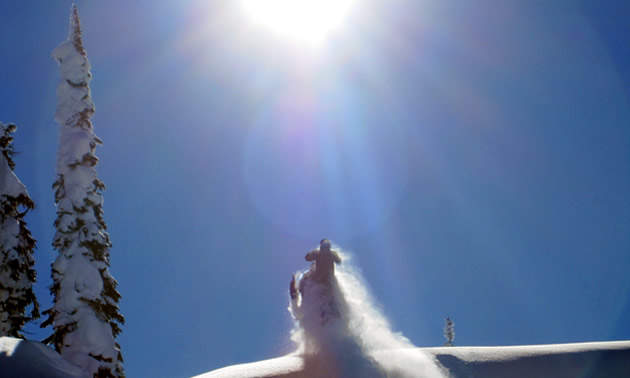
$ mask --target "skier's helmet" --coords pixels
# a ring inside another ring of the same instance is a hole
[[[320,242],[320,250],[325,249],[329,250],[331,247],[331,242],[327,239],[322,239]]]

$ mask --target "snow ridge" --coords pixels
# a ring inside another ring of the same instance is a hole
[[[53,50],[52,56],[59,64],[61,79],[57,89],[58,102],[55,119],[60,125],[59,148],[57,158],[57,179],[53,185],[57,207],[56,230],[53,245],[59,254],[52,266],[53,284],[50,291],[55,295],[53,307],[43,313],[50,316],[41,326],[53,325],[54,332],[45,342],[52,343],[65,359],[81,368],[91,376],[123,376],[121,349],[114,339],[124,321],[117,304],[121,296],[116,289],[117,283],[109,273],[109,250],[111,244],[103,217],[103,199],[101,193],[105,186],[98,178],[94,167],[99,162],[93,151],[101,142],[95,134],[91,123],[94,107],[90,94],[89,83],[91,79],[90,65],[83,47],[77,8],[74,4],[71,11],[69,39]]]

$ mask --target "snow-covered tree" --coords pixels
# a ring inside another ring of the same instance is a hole
[[[453,342],[455,338],[454,323],[450,318],[450,317],[445,318],[444,335],[446,341],[444,345],[447,346],[454,346]]]
[[[33,268],[34,263],[33,254],[35,247],[35,242],[22,217],[35,206],[26,189],[13,172],[15,164],[12,158],[14,154],[11,134],[16,130],[16,126],[12,124],[6,126],[0,123],[0,169],[0,319],[0,336],[22,337],[22,327],[29,321],[39,317],[39,306],[32,289],[36,274]],[[30,315],[26,315],[28,306],[31,306]]]
[[[90,94],[89,83],[91,79],[90,65],[83,47],[77,7],[73,5],[71,9],[69,38],[53,50],[52,56],[59,64],[61,79],[57,89],[58,101],[55,118],[60,125],[59,148],[57,158],[57,178],[53,185],[57,207],[56,230],[52,246],[60,253],[52,265],[53,282],[51,289],[54,299],[53,306],[44,312],[48,317],[41,327],[53,325],[53,333],[45,342],[52,343],[65,359],[80,367],[90,375],[98,377],[124,377],[120,348],[115,338],[120,332],[124,321],[117,304],[120,298],[115,279],[109,273],[109,251],[111,244],[103,217],[103,199],[101,193],[105,187],[102,181],[98,179],[95,168],[98,161],[94,151],[101,142],[94,133],[91,118],[94,112],[94,106]]]

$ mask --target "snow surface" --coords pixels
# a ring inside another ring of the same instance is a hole
[[[82,378],[87,376],[79,368],[67,362],[56,352],[52,349],[38,342],[21,340],[9,337],[0,337],[0,377],[36,378],[46,377],[47,378]]]
[[[630,341],[499,347],[461,347],[415,348],[412,352],[420,351],[437,359],[450,373],[452,377],[501,377],[522,378],[605,377],[609,378],[622,377],[630,377]],[[86,377],[79,368],[68,363],[54,350],[38,342],[21,340],[8,337],[0,337],[0,376],[28,378],[42,377],[55,378],[81,378]],[[230,366],[196,376],[197,378],[298,377],[314,377],[313,373],[305,370],[304,358],[296,354],[252,363]],[[386,358],[397,358],[410,351],[406,350],[391,350],[377,353]]]
[[[461,347],[415,348],[411,351],[403,349],[378,352],[382,357],[398,359],[406,353],[419,351],[435,358],[448,370],[452,377],[501,377],[522,378],[605,377],[609,378],[622,377],[630,377],[630,341],[498,347]],[[79,368],[67,362],[54,350],[38,342],[21,340],[8,337],[0,337],[0,376],[30,378],[40,377],[59,378],[73,378],[86,377]],[[245,364],[230,366],[196,376],[198,378],[297,377],[314,377],[313,372],[305,370],[304,359],[295,353],[282,357]]]
[[[582,378],[599,377],[613,378],[630,377],[630,341],[619,341],[615,342],[599,342],[568,344],[491,347],[456,347],[420,348],[380,351],[375,353],[383,358],[402,361],[407,353],[421,352],[436,358],[443,367],[448,370],[451,377],[522,378],[561,378],[578,377]],[[309,370],[302,357],[292,354],[283,357],[245,364],[230,366],[196,376],[196,378],[207,378],[288,377],[314,377],[318,376]]]

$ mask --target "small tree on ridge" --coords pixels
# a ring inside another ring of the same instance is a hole
[[[450,318],[451,317],[447,317],[445,320],[444,332],[444,336],[446,339],[445,346],[454,346],[453,342],[455,338],[454,323]]]

